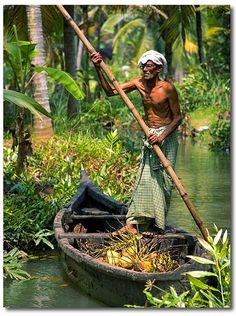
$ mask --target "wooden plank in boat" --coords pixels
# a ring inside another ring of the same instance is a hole
[[[109,215],[111,214],[107,211],[102,210],[94,207],[85,207],[80,210],[81,214],[86,215]]]
[[[107,238],[111,237],[111,233],[76,233],[70,232],[68,233],[62,233],[58,235],[59,239],[69,238],[82,239],[88,239]]]
[[[58,235],[59,239],[69,238],[82,239],[90,239],[105,238],[109,238],[112,236],[111,233],[76,233],[71,232],[67,233],[63,233]],[[169,233],[164,235],[154,234],[152,238],[165,239],[186,239],[186,238],[188,234],[173,234]]]
[[[97,215],[82,215],[72,214],[71,217],[73,219],[78,219],[76,220],[83,219],[125,219],[126,217],[126,215],[119,215],[113,214],[105,215],[101,214]]]

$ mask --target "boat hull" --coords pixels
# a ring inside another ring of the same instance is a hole
[[[189,289],[189,284],[183,273],[192,270],[198,270],[203,268],[200,265],[194,262],[186,263],[176,270],[162,273],[149,273],[137,272],[108,265],[108,264],[99,262],[95,259],[82,253],[73,247],[68,240],[64,239],[58,241],[60,255],[62,259],[63,265],[66,272],[70,279],[77,284],[82,291],[109,306],[114,307],[121,307],[127,304],[144,306],[146,301],[146,297],[143,291],[148,280],[155,281],[155,285],[162,289],[164,291],[168,291],[171,285],[179,293]],[[164,292],[153,289],[152,294],[160,298]]]
[[[177,293],[181,293],[189,288],[189,283],[184,273],[188,271],[197,270],[206,270],[207,266],[198,263],[189,259],[173,271],[157,273],[152,273],[138,272],[107,264],[98,260],[76,248],[76,240],[69,235],[66,237],[72,222],[72,214],[80,214],[81,208],[86,206],[88,201],[94,194],[100,202],[99,207],[101,211],[101,198],[105,195],[99,196],[99,190],[89,181],[83,181],[77,193],[72,199],[73,200],[57,214],[54,220],[54,226],[55,236],[57,240],[60,256],[61,256],[64,268],[67,274],[79,287],[82,291],[96,299],[111,307],[122,307],[126,304],[131,305],[145,306],[146,297],[143,291],[148,280],[155,281],[155,286],[163,290],[153,289],[152,294],[159,298],[163,295],[163,291],[168,291],[171,286],[174,287]],[[187,234],[188,254],[204,256],[205,254],[194,236]],[[121,214],[126,207],[119,202],[111,201],[111,209],[114,214]],[[105,204],[105,209],[110,212],[109,205],[109,197]],[[94,202],[88,205],[94,209]],[[176,234],[184,232],[176,230]]]

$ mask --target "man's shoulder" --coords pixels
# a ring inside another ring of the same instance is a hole
[[[132,80],[132,81],[138,84],[142,83],[142,77],[137,77],[133,79]]]
[[[162,87],[168,91],[170,91],[168,92],[176,91],[176,89],[173,83],[169,81],[165,80],[163,80],[162,82],[161,80]]]
[[[139,87],[143,87],[144,82],[143,84],[143,78],[141,77],[137,77],[132,80],[136,87],[138,88]]]

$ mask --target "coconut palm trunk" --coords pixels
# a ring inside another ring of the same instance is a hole
[[[74,30],[72,29],[68,23],[64,20],[64,41],[65,63],[65,69],[76,81],[77,77],[77,73],[76,56],[77,58],[76,49],[76,38]],[[74,116],[75,115],[79,112],[80,105],[78,100],[77,100],[71,95],[69,95],[67,107],[67,114],[69,118]],[[73,5],[65,5],[65,8],[67,11],[72,17],[74,20],[74,14],[75,6]]]
[[[198,49],[199,62],[202,63],[204,62],[203,47],[202,29],[202,25],[201,12],[198,10],[200,6],[199,5],[195,5],[196,11],[196,31],[197,35]]]
[[[34,43],[36,43],[36,49],[39,53],[32,61],[32,65],[43,66],[46,64],[46,55],[44,45],[42,22],[41,9],[39,5],[34,5],[32,6],[26,6],[27,17],[28,23],[28,31],[30,40]],[[34,91],[33,93],[35,100],[39,103],[50,113],[49,97],[48,92],[47,79],[45,73],[38,73],[34,75],[33,81]],[[37,139],[44,140],[48,139],[52,136],[53,132],[51,119],[47,117],[42,115],[42,119],[35,117],[34,120],[34,129],[35,135]]]

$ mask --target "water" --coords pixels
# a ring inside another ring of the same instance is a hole
[[[230,157],[229,155],[210,152],[206,148],[192,145],[189,140],[185,143],[181,143],[179,148],[176,167],[176,172],[190,199],[203,222],[210,232],[214,232],[213,222],[220,228],[231,230],[231,186]],[[62,268],[61,263],[56,255],[39,260],[28,261],[23,268],[34,277],[32,280],[22,281],[7,281],[4,285],[4,306],[14,308],[95,308],[97,309],[106,306],[81,292],[66,276]],[[173,192],[171,208],[167,219],[169,223],[182,228],[190,232],[195,232],[201,234],[191,215],[180,196],[176,188]]]
[[[192,145],[190,139],[185,143],[180,144],[177,159],[175,171],[186,191],[199,216],[211,233],[215,232],[213,223],[221,228],[231,230],[231,180],[230,159],[230,155],[221,153],[210,152],[207,148],[196,145]],[[170,210],[167,219],[167,221],[175,226],[178,226],[188,231],[200,233],[199,229],[182,199],[179,194],[177,189],[174,189],[172,197]]]
[[[4,282],[4,306],[14,308],[43,308],[47,309],[64,308],[102,308],[104,305],[100,302],[98,302],[81,292],[67,277],[62,268],[62,264],[56,252],[53,256],[43,257],[39,260],[30,260],[26,262],[23,268],[26,271],[31,275],[32,279],[22,281],[8,280]]]

